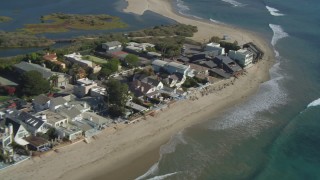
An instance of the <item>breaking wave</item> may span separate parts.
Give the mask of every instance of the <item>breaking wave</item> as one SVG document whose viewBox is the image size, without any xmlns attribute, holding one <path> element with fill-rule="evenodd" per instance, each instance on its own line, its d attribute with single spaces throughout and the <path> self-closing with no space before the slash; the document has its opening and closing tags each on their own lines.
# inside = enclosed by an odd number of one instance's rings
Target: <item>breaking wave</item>
<svg viewBox="0 0 320 180">
<path fill-rule="evenodd" d="M 184 1 L 180 0 L 176 0 L 179 13 L 184 14 L 185 12 L 190 10 L 190 8 L 186 5 L 185 5 Z"/>
<path fill-rule="evenodd" d="M 246 5 L 244 4 L 243 4 L 234 0 L 222 0 L 222 1 L 230 4 L 234 6 L 235 7 L 240 6 L 238 7 L 242 7 Z"/>
<path fill-rule="evenodd" d="M 154 180 L 163 179 L 178 173 L 178 172 L 168 174 L 159 176 L 151 177 L 157 174 L 159 169 L 159 163 L 161 160 L 163 155 L 165 154 L 169 154 L 175 152 L 176 148 L 177 145 L 182 144 L 187 144 L 186 140 L 185 140 L 183 135 L 183 131 L 181 131 L 179 132 L 173 136 L 171 138 L 169 142 L 165 144 L 160 147 L 160 158 L 158 162 L 157 162 L 149 168 L 149 170 L 144 174 L 135 179 L 135 180 L 139 180 L 148 179 L 150 178 Z"/>
<path fill-rule="evenodd" d="M 275 8 L 268 6 L 266 6 L 266 8 L 272 16 L 284 16 L 284 14 L 280 13 L 279 14 L 279 10 Z"/>
<path fill-rule="evenodd" d="M 283 75 L 281 73 L 280 63 L 278 61 L 270 70 L 271 80 L 268 81 L 260 85 L 260 89 L 258 93 L 253 96 L 245 103 L 242 106 L 238 106 L 233 109 L 220 120 L 216 123 L 210 129 L 216 130 L 220 130 L 233 128 L 242 125 L 247 125 L 251 130 L 252 128 L 252 133 L 256 133 L 253 131 L 259 131 L 259 127 L 263 126 L 269 123 L 268 120 L 262 119 L 262 117 L 256 114 L 264 112 L 267 110 L 272 113 L 272 108 L 286 103 L 287 94 L 280 84 L 283 79 Z M 253 122 L 259 122 L 257 123 L 251 123 Z"/>
<path fill-rule="evenodd" d="M 288 35 L 289 34 L 285 32 L 280 25 L 269 24 L 269 26 L 272 30 L 273 32 L 273 36 L 271 42 L 271 43 L 273 46 L 273 48 L 280 39 L 290 36 Z M 279 56 L 279 52 L 275 50 L 274 49 L 276 56 L 277 57 Z"/>
<path fill-rule="evenodd" d="M 225 24 L 221 22 L 210 18 L 210 21 L 214 23 L 221 24 Z"/>
<path fill-rule="evenodd" d="M 310 108 L 308 107 L 320 106 L 320 97 L 319 99 L 312 101 L 314 102 L 309 103 L 307 107 Z"/>
<path fill-rule="evenodd" d="M 159 162 L 156 163 L 149 168 L 149 170 L 144 174 L 135 179 L 135 180 L 139 180 L 148 179 L 146 178 L 152 175 L 157 173 L 159 169 Z"/>
<path fill-rule="evenodd" d="M 173 173 L 169 173 L 164 175 L 156 176 L 152 178 L 148 179 L 149 180 L 162 180 L 175 175 L 180 172 L 175 172 Z"/>
<path fill-rule="evenodd" d="M 180 14 L 191 17 L 198 19 L 203 19 L 203 18 L 193 15 L 186 13 L 191 9 L 186 5 L 185 5 L 184 1 L 180 0 L 176 0 L 176 3 L 178 11 Z"/>
</svg>

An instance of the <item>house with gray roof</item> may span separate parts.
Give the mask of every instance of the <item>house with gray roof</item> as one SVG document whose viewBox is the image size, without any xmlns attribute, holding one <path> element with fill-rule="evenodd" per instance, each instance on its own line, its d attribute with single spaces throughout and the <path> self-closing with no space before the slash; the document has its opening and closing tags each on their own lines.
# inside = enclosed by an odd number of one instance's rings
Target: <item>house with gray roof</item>
<svg viewBox="0 0 320 180">
<path fill-rule="evenodd" d="M 47 110 L 36 113 L 35 116 L 36 116 L 40 118 L 46 122 L 46 124 L 54 128 L 61 126 L 63 127 L 67 126 L 68 122 L 68 118 L 67 117 L 53 111 Z"/>
<path fill-rule="evenodd" d="M 122 50 L 122 44 L 118 41 L 112 41 L 110 42 L 102 43 L 102 49 L 106 50 L 104 51 L 117 50 Z"/>
<path fill-rule="evenodd" d="M 48 128 L 46 125 L 45 120 L 37 117 L 26 112 L 19 112 L 18 111 L 8 114 L 7 118 L 12 120 L 24 126 L 27 130 L 29 132 L 34 135 L 35 135 L 38 133 L 46 133 L 48 129 Z"/>
<path fill-rule="evenodd" d="M 156 87 L 157 91 L 158 90 L 162 89 L 164 85 L 163 84 L 162 82 L 158 80 L 156 76 L 149 76 L 144 78 L 140 81 L 146 83 L 155 87 Z"/>
<path fill-rule="evenodd" d="M 62 107 L 64 108 L 59 108 L 57 111 L 57 113 L 61 114 L 67 117 L 68 117 L 68 121 L 70 122 L 72 121 L 81 120 L 82 118 L 82 112 L 76 108 L 74 107 Z"/>
<path fill-rule="evenodd" d="M 63 106 L 68 104 L 67 100 L 65 98 L 61 97 L 57 97 L 52 99 L 51 98 L 49 108 L 52 112 L 53 111 Z"/>
<path fill-rule="evenodd" d="M 54 83 L 54 84 L 56 87 L 65 86 L 69 83 L 70 76 L 66 74 L 55 72 L 54 72 L 49 69 L 44 66 L 46 65 L 41 66 L 37 64 L 34 64 L 30 62 L 25 62 L 23 61 L 18 64 L 15 64 L 14 67 L 16 70 L 18 72 L 22 74 L 26 72 L 32 71 L 36 71 L 42 74 L 42 77 L 45 79 L 50 80 L 51 77 L 56 76 L 57 78 L 57 79 Z"/>
<path fill-rule="evenodd" d="M 36 112 L 42 111 L 49 108 L 50 102 L 50 98 L 47 96 L 43 94 L 41 94 L 37 96 L 33 99 L 32 103 L 33 107 Z"/>
<path fill-rule="evenodd" d="M 229 57 L 228 56 L 224 56 L 220 55 L 221 56 L 216 56 L 213 60 L 218 66 L 220 68 L 233 75 L 234 74 L 242 70 L 242 68 L 233 60 Z"/>
</svg>

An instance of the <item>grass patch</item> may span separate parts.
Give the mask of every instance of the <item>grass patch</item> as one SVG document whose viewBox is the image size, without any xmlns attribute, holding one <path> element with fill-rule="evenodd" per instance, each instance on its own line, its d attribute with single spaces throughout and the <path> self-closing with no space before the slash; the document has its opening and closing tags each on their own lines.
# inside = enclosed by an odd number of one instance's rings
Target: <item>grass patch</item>
<svg viewBox="0 0 320 180">
<path fill-rule="evenodd" d="M 104 14 L 96 15 L 88 15 L 70 14 L 56 13 L 40 17 L 41 23 L 37 24 L 27 24 L 23 30 L 34 34 L 47 33 L 53 33 L 66 32 L 72 29 L 83 30 L 105 30 L 119 28 L 124 28 L 128 25 L 124 23 L 117 17 Z"/>
<path fill-rule="evenodd" d="M 7 96 L 0 96 L 0 102 L 3 102 L 11 99 L 13 97 Z"/>
<path fill-rule="evenodd" d="M 88 60 L 93 62 L 97 64 L 106 64 L 109 62 L 107 60 L 99 58 L 94 56 L 88 55 L 84 56 L 83 57 L 84 60 Z"/>
<path fill-rule="evenodd" d="M 12 18 L 5 16 L 0 16 L 0 23 L 8 22 L 12 20 Z"/>
</svg>

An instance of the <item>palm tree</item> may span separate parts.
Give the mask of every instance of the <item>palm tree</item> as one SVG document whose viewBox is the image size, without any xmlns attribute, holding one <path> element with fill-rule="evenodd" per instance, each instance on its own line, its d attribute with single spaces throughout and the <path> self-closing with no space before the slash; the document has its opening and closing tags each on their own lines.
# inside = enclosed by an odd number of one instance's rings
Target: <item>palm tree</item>
<svg viewBox="0 0 320 180">
<path fill-rule="evenodd" d="M 52 91 L 53 87 L 54 87 L 58 85 L 58 80 L 59 76 L 55 74 L 54 75 L 50 77 L 51 89 Z"/>
</svg>

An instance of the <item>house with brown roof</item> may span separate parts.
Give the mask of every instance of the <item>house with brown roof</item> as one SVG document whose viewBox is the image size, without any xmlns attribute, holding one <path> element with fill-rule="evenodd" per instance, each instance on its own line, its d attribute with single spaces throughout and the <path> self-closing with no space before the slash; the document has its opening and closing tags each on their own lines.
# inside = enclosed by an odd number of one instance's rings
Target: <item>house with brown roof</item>
<svg viewBox="0 0 320 180">
<path fill-rule="evenodd" d="M 66 64 L 57 60 L 57 56 L 56 53 L 51 53 L 47 52 L 43 57 L 44 60 L 49 61 L 55 64 L 59 65 L 64 69 L 66 68 Z"/>
<path fill-rule="evenodd" d="M 28 146 L 29 149 L 35 151 L 44 151 L 48 150 L 51 146 L 50 142 L 43 138 L 35 136 L 30 136 L 23 139 L 25 140 L 29 143 Z"/>
</svg>

